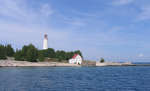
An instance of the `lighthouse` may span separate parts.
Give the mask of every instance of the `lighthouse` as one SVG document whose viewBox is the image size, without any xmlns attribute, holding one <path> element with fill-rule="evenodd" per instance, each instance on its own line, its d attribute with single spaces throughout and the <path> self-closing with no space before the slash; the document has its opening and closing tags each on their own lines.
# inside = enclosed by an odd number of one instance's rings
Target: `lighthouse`
<svg viewBox="0 0 150 91">
<path fill-rule="evenodd" d="M 43 44 L 43 48 L 44 50 L 48 49 L 48 35 L 46 33 L 44 36 Z"/>
</svg>

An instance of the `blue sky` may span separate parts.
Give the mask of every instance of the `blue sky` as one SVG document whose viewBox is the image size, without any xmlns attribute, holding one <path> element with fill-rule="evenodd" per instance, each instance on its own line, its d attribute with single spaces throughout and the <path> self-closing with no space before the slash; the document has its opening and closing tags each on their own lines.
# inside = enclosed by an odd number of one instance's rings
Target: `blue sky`
<svg viewBox="0 0 150 91">
<path fill-rule="evenodd" d="M 0 0 L 0 43 L 5 44 L 11 43 L 15 48 L 20 48 L 24 45 L 31 43 L 33 43 L 37 48 L 42 49 L 43 34 L 47 33 L 49 38 L 49 47 L 56 49 L 69 51 L 76 50 L 81 50 L 83 54 L 85 59 L 94 60 L 98 60 L 103 57 L 111 61 L 113 60 L 118 61 L 122 60 L 137 61 L 146 58 L 149 62 L 150 52 L 150 35 L 149 37 L 150 31 L 150 0 Z"/>
</svg>

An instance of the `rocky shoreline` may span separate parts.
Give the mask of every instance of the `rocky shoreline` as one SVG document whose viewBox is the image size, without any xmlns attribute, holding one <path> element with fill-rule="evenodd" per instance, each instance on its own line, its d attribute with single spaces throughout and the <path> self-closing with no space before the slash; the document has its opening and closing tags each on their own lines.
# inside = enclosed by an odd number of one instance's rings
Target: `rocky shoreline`
<svg viewBox="0 0 150 91">
<path fill-rule="evenodd" d="M 80 65 L 74 64 L 65 63 L 53 62 L 33 62 L 21 61 L 7 60 L 0 60 L 0 67 L 80 67 Z"/>
<path fill-rule="evenodd" d="M 106 62 L 102 63 L 98 62 L 97 61 L 96 66 L 135 66 L 137 65 L 130 63 L 132 62 L 119 63 L 121 62 Z"/>
<path fill-rule="evenodd" d="M 89 64 L 84 65 L 72 64 L 67 63 L 55 62 L 34 62 L 22 61 L 8 60 L 0 60 L 0 67 L 74 67 L 89 66 L 97 67 L 110 66 L 150 66 L 150 64 L 133 64 L 130 62 L 123 63 L 115 62 L 103 62 L 105 63 L 96 62 L 95 65 L 91 64 L 93 65 Z"/>
</svg>

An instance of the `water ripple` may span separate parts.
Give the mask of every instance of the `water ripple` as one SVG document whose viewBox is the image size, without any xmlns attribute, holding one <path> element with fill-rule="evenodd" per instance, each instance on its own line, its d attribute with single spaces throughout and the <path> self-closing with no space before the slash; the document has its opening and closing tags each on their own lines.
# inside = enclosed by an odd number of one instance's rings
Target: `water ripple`
<svg viewBox="0 0 150 91">
<path fill-rule="evenodd" d="M 150 91 L 150 67 L 78 67 L 80 68 L 72 67 L 68 67 L 70 68 L 64 67 L 27 67 L 23 68 L 17 67 L 19 68 L 0 68 L 0 91 Z"/>
</svg>

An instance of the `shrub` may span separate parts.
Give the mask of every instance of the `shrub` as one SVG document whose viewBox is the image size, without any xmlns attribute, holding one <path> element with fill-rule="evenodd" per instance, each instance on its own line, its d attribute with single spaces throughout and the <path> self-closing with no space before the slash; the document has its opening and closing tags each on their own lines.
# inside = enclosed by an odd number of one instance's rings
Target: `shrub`
<svg viewBox="0 0 150 91">
<path fill-rule="evenodd" d="M 100 63 L 104 63 L 105 62 L 104 58 L 101 58 L 100 61 Z"/>
</svg>

